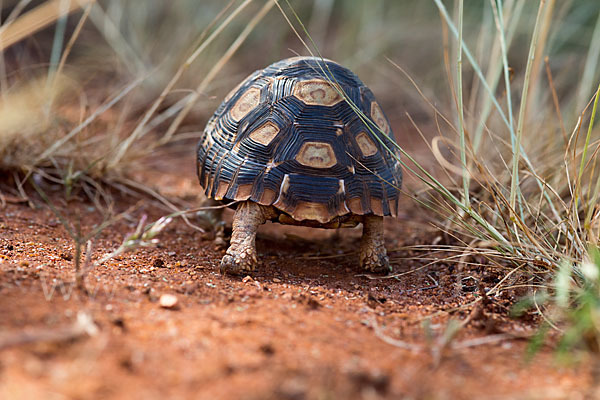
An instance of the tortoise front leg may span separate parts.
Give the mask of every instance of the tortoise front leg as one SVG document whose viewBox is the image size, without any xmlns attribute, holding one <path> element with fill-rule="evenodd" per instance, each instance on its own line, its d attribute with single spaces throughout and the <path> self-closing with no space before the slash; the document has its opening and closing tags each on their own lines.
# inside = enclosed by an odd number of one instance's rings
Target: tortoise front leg
<svg viewBox="0 0 600 400">
<path fill-rule="evenodd" d="M 239 275 L 253 271 L 258 263 L 255 245 L 255 239 L 258 227 L 266 222 L 269 212 L 268 208 L 253 202 L 247 201 L 239 203 L 234 215 L 233 224 L 233 230 L 231 238 L 230 245 L 220 263 L 220 269 L 221 273 L 225 273 Z"/>
<path fill-rule="evenodd" d="M 363 218 L 363 234 L 361 240 L 359 256 L 360 265 L 368 271 L 378 273 L 389 273 L 391 270 L 384 243 L 383 216 L 364 215 Z"/>
</svg>

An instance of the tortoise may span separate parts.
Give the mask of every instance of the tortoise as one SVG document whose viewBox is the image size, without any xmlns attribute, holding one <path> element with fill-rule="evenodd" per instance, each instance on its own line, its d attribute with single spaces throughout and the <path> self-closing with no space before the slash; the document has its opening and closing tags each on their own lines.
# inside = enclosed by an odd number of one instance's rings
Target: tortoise
<svg viewBox="0 0 600 400">
<path fill-rule="evenodd" d="M 220 263 L 220 273 L 243 274 L 253 271 L 258 263 L 255 242 L 257 228 L 267 221 L 323 228 L 349 227 L 364 224 L 358 260 L 367 271 L 386 274 L 390 269 L 383 236 L 383 216 L 397 216 L 399 193 L 402 181 L 402 173 L 392 131 L 385 115 L 371 92 L 352 71 L 330 60 L 313 57 L 294 57 L 277 62 L 250 75 L 228 94 L 207 124 L 197 149 L 197 172 L 200 183 L 208 199 L 220 202 L 237 202 L 230 245 Z"/>
</svg>

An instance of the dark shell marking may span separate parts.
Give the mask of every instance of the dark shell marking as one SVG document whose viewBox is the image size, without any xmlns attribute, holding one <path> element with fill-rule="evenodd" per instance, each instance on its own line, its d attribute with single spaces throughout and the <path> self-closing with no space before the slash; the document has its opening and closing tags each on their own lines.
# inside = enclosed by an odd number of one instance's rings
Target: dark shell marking
<svg viewBox="0 0 600 400">
<path fill-rule="evenodd" d="M 272 205 L 296 221 L 314 221 L 325 224 L 335 219 L 347 219 L 353 214 L 396 215 L 402 175 L 399 163 L 379 142 L 383 141 L 392 150 L 393 135 L 388 121 L 370 90 L 349 70 L 331 61 L 308 57 L 296 57 L 280 61 L 252 74 L 227 96 L 208 123 L 198 147 L 198 176 L 207 196 L 219 200 L 250 200 L 263 205 Z M 369 119 L 370 130 L 340 93 L 340 89 Z M 327 81 L 340 85 L 337 89 Z"/>
</svg>

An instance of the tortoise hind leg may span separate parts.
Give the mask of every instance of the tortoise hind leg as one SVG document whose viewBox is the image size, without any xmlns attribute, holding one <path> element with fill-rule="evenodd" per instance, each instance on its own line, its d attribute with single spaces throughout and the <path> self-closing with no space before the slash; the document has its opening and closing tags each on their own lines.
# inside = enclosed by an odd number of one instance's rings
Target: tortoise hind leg
<svg viewBox="0 0 600 400">
<path fill-rule="evenodd" d="M 271 208 L 263 206 L 250 201 L 246 201 L 239 204 L 234 215 L 233 224 L 233 230 L 231 238 L 230 245 L 221 261 L 220 268 L 221 273 L 228 274 L 238 275 L 253 271 L 258 263 L 255 242 L 256 234 L 259 226 L 266 222 L 271 213 Z"/>
<path fill-rule="evenodd" d="M 365 215 L 363 218 L 363 234 L 361 240 L 359 256 L 360 265 L 366 270 L 371 272 L 388 274 L 391 270 L 389 265 L 389 261 L 384 244 L 383 216 Z"/>
</svg>

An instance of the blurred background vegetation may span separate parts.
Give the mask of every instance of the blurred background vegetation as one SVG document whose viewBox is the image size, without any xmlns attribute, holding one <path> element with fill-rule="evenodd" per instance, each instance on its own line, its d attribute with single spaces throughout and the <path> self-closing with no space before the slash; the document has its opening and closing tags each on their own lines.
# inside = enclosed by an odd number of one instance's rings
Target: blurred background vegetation
<svg viewBox="0 0 600 400">
<path fill-rule="evenodd" d="M 40 146 L 24 141 L 23 134 L 32 134 L 52 122 L 66 129 L 91 112 L 136 79 L 144 79 L 120 104 L 108 112 L 111 116 L 91 125 L 90 130 L 110 130 L 112 134 L 125 135 L 129 133 L 123 123 L 134 122 L 158 96 L 192 52 L 227 18 L 241 5 L 242 9 L 189 66 L 167 96 L 162 107 L 174 104 L 193 91 L 264 5 L 263 1 L 176 0 L 168 2 L 157 0 L 132 1 L 120 0 L 93 1 L 64 18 L 50 18 L 50 24 L 44 29 L 27 33 L 17 42 L 4 50 L 0 72 L 3 102 L 0 116 L 11 122 L 2 124 L 0 167 L 39 166 L 34 158 L 48 142 Z M 434 1 L 356 0 L 290 1 L 323 56 L 337 61 L 353 70 L 373 89 L 396 129 L 399 140 L 407 145 L 416 143 L 403 132 L 410 129 L 405 113 L 410 113 L 417 123 L 432 123 L 432 112 L 408 80 L 387 58 L 401 66 L 442 112 L 452 113 L 455 105 L 444 61 L 444 45 L 448 46 L 450 68 L 455 64 L 456 40 L 450 36 Z M 600 36 L 597 26 L 600 6 L 595 0 L 551 1 L 543 56 L 548 56 L 561 106 L 569 125 L 591 97 L 600 72 L 596 67 L 587 72 L 585 85 L 581 85 L 589 52 L 597 59 L 599 50 L 590 48 L 592 38 Z M 251 72 L 277 60 L 298 54 L 308 54 L 277 7 L 273 7 L 258 23 L 238 49 L 205 87 L 184 125 L 183 131 L 201 131 L 203 123 L 230 89 Z M 491 1 L 471 0 L 465 2 L 463 37 L 484 72 L 500 62 L 491 58 L 496 29 Z M 508 55 L 515 82 L 512 91 L 519 93 L 538 2 L 507 0 L 504 7 L 518 14 Z M 4 0 L 2 4 L 3 37 L 12 36 L 10 21 L 37 7 L 55 3 L 58 8 L 70 5 L 77 0 L 35 1 Z M 36 110 L 40 97 L 71 39 L 74 39 L 52 96 L 60 97 L 52 110 L 44 111 L 58 120 L 49 121 Z M 464 63 L 465 103 L 471 107 L 466 116 L 466 126 L 477 124 L 476 106 L 485 96 L 468 63 Z M 529 112 L 530 122 L 544 122 L 549 111 L 553 110 L 552 99 L 547 90 L 539 90 L 532 106 L 540 109 Z M 80 160 L 79 167 L 101 175 L 109 171 L 99 167 L 88 168 L 93 158 Z M 281 8 L 306 39 L 286 1 L 280 1 Z M 26 143 L 30 146 L 25 163 L 14 153 Z M 548 88 L 542 62 L 537 67 L 543 88 Z M 449 14 L 456 15 L 456 2 L 445 1 Z M 136 166 L 125 163 L 118 174 Z M 42 164 L 61 161 L 45 159 Z M 66 104 L 72 110 L 58 110 Z M 19 133 L 17 140 L 8 130 Z M 54 140 L 54 135 L 50 134 L 46 141 Z M 162 125 L 154 134 L 161 135 Z M 84 26 L 76 33 L 80 21 Z"/>
<path fill-rule="evenodd" d="M 34 26 L 21 28 L 25 33 L 20 40 L 4 50 L 0 73 L 3 104 L 0 111 L 3 120 L 0 139 L 0 166 L 10 168 L 46 166 L 66 163 L 60 157 L 37 159 L 56 137 L 52 132 L 41 139 L 36 135 L 52 125 L 52 131 L 67 130 L 137 79 L 144 79 L 121 102 L 88 127 L 97 136 L 92 149 L 97 153 L 98 135 L 109 132 L 106 153 L 116 146 L 114 135 L 129 135 L 126 123 L 134 123 L 158 96 L 192 52 L 229 16 L 236 14 L 186 70 L 166 97 L 161 109 L 177 102 L 194 90 L 264 5 L 263 1 L 176 0 L 168 2 L 157 0 L 132 1 L 104 0 L 85 4 L 67 17 L 59 18 L 48 7 L 49 25 L 38 32 Z M 455 105 L 446 69 L 455 65 L 456 41 L 448 31 L 434 1 L 354 0 L 290 1 L 323 56 L 337 61 L 353 70 L 373 89 L 396 129 L 400 142 L 406 145 L 415 144 L 405 113 L 409 112 L 417 124 L 432 123 L 433 114 L 409 81 L 387 58 L 401 66 L 431 101 L 443 112 L 452 114 Z M 598 1 L 551 1 L 543 56 L 548 55 L 556 89 L 567 123 L 571 124 L 593 94 L 600 70 L 592 67 L 584 79 L 588 52 L 597 59 L 599 48 L 591 49 L 592 38 L 600 36 L 598 28 Z M 238 49 L 204 88 L 181 130 L 200 132 L 204 122 L 228 91 L 251 72 L 285 57 L 308 53 L 276 6 L 258 22 Z M 484 72 L 501 60 L 491 58 L 496 35 L 491 1 L 472 0 L 465 2 L 463 37 Z M 515 83 L 512 89 L 518 95 L 537 9 L 537 1 L 504 1 L 506 10 L 514 10 L 517 15 L 508 56 Z M 55 9 L 73 4 L 77 0 L 35 1 L 4 0 L 2 4 L 3 37 L 14 37 L 9 23 L 37 7 L 55 3 Z M 465 116 L 467 126 L 479 123 L 476 107 L 486 97 L 469 64 L 464 62 L 465 102 L 470 108 Z M 109 173 L 122 174 L 136 165 L 126 162 L 111 166 L 110 171 L 93 155 L 76 160 L 77 167 L 99 177 Z M 51 96 L 59 97 L 51 109 L 41 107 L 42 88 L 47 87 L 70 40 L 74 40 Z M 547 90 L 538 90 L 532 106 L 540 108 L 527 113 L 531 122 L 545 123 L 548 111 L 553 112 L 552 99 Z M 286 1 L 280 1 L 281 8 L 306 39 Z M 543 62 L 537 65 L 542 87 L 547 88 Z M 73 160 L 68 141 L 63 148 L 68 162 Z M 456 15 L 456 3 L 446 1 L 450 15 Z M 144 155 L 130 149 L 133 160 Z M 161 124 L 154 134 L 160 135 L 165 126 Z M 444 45 L 450 56 L 445 65 Z M 429 135 L 432 129 L 422 129 Z M 505 90 L 500 83 L 498 91 Z"/>
<path fill-rule="evenodd" d="M 97 0 L 3 0 L 1 6 L 0 47 L 0 171 L 20 186 L 30 175 L 68 187 L 134 184 L 131 179 L 149 157 L 156 159 L 175 149 L 193 160 L 191 144 L 201 136 L 204 124 L 229 90 L 250 73 L 284 57 L 319 53 L 352 69 L 373 90 L 389 118 L 404 154 L 407 194 L 432 213 L 437 224 L 456 239 L 446 250 L 480 253 L 491 264 L 510 272 L 520 268 L 529 272 L 535 285 L 555 293 L 554 275 L 560 276 L 559 320 L 572 321 L 570 312 L 585 310 L 585 336 L 600 341 L 600 284 L 593 267 L 600 268 L 598 257 L 590 257 L 600 238 L 600 210 L 597 205 L 600 181 L 597 153 L 600 148 L 600 132 L 593 124 L 595 96 L 600 78 L 600 3 L 596 0 L 371 0 L 253 0 Z M 462 61 L 459 65 L 458 33 L 463 35 Z M 500 283 L 491 292 L 503 290 Z"/>
</svg>

